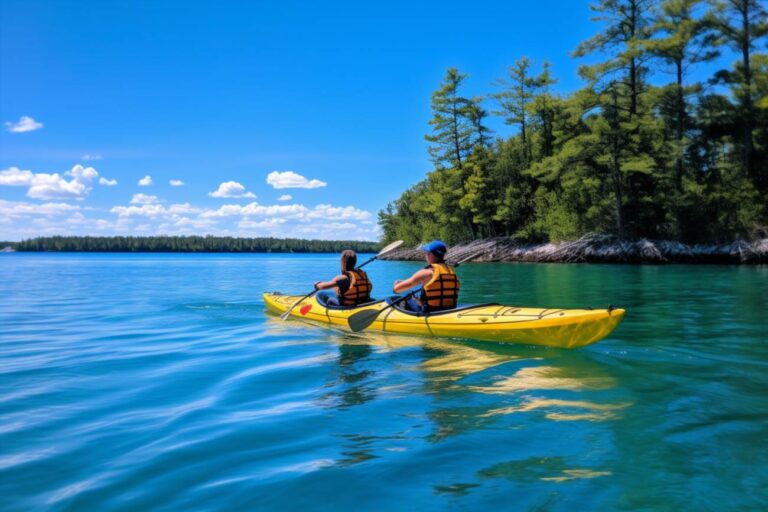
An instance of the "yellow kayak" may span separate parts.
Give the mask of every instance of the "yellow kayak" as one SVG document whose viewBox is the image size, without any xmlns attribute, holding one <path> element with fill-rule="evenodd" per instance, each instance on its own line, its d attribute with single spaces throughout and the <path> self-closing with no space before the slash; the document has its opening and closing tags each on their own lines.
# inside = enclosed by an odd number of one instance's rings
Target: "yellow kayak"
<svg viewBox="0 0 768 512">
<path fill-rule="evenodd" d="M 423 315 L 407 311 L 397 306 L 382 313 L 371 325 L 369 330 L 374 331 L 445 337 L 456 337 L 498 342 L 531 344 L 562 348 L 576 348 L 594 343 L 608 336 L 621 321 L 625 313 L 624 309 L 562 309 L 518 307 L 495 304 L 483 304 L 460 307 L 456 309 Z M 291 316 L 308 320 L 337 328 L 348 330 L 348 318 L 354 313 L 367 309 L 382 309 L 388 305 L 385 301 L 376 301 L 354 308 L 344 308 L 324 305 L 321 296 L 316 295 L 305 299 L 292 310 Z M 302 297 L 273 292 L 262 294 L 267 308 L 276 313 L 284 313 Z"/>
</svg>

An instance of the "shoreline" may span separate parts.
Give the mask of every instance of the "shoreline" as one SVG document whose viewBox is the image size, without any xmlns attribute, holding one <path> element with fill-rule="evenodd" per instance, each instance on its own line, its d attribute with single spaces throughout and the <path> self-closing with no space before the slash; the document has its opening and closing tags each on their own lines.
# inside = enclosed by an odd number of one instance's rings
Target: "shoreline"
<svg viewBox="0 0 768 512">
<path fill-rule="evenodd" d="M 621 240 L 611 235 L 589 234 L 575 241 L 556 243 L 524 244 L 507 237 L 499 237 L 456 244 L 449 249 L 447 256 L 451 261 L 482 262 L 576 263 L 657 264 L 768 264 L 768 238 L 753 241 L 739 240 L 726 244 L 696 244 L 688 245 L 677 241 L 640 239 L 635 241 Z M 380 259 L 388 260 L 422 261 L 424 253 L 416 247 L 396 250 Z"/>
</svg>

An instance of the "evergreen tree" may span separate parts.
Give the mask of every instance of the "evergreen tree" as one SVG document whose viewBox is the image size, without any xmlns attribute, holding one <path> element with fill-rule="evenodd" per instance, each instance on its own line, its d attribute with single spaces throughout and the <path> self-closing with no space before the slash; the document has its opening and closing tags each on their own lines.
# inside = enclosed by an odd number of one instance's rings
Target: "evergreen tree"
<svg viewBox="0 0 768 512">
<path fill-rule="evenodd" d="M 708 31 L 705 23 L 695 17 L 694 12 L 703 0 L 662 0 L 660 11 L 655 17 L 653 28 L 658 38 L 645 41 L 645 47 L 651 54 L 674 66 L 676 80 L 671 89 L 671 114 L 673 119 L 675 147 L 675 182 L 677 189 L 681 190 L 684 167 L 685 140 L 689 116 L 686 95 L 699 91 L 698 84 L 688 88 L 684 83 L 684 74 L 694 64 L 710 60 L 718 53 L 709 49 L 713 42 L 713 35 Z M 665 95 L 662 91 L 662 100 Z"/>
<path fill-rule="evenodd" d="M 707 19 L 718 34 L 718 43 L 726 46 L 740 56 L 733 71 L 720 71 L 717 77 L 731 85 L 735 96 L 740 105 L 741 143 L 741 156 L 743 169 L 754 179 L 763 190 L 768 190 L 768 178 L 762 173 L 758 173 L 753 161 L 754 130 L 756 118 L 755 104 L 756 100 L 755 80 L 753 65 L 753 54 L 760 40 L 768 34 L 768 14 L 758 0 L 713 0 L 713 8 Z"/>
<path fill-rule="evenodd" d="M 432 108 L 433 118 L 428 122 L 432 127 L 432 133 L 424 137 L 431 145 L 428 150 L 436 167 L 455 167 L 462 170 L 464 160 L 472 145 L 472 135 L 474 128 L 470 115 L 472 109 L 473 101 L 459 95 L 459 88 L 467 76 L 462 74 L 455 68 L 449 68 L 441 87 L 432 94 Z"/>
<path fill-rule="evenodd" d="M 531 162 L 532 156 L 530 139 L 528 131 L 528 112 L 529 106 L 539 85 L 535 77 L 531 76 L 529 71 L 530 63 L 526 56 L 517 60 L 514 66 L 508 67 L 508 79 L 498 79 L 495 84 L 503 89 L 493 95 L 502 109 L 494 113 L 504 117 L 506 123 L 512 125 L 519 125 L 523 148 L 525 167 Z"/>
<path fill-rule="evenodd" d="M 581 43 L 574 52 L 574 56 L 581 57 L 594 53 L 608 54 L 608 61 L 592 66 L 582 66 L 580 74 L 596 87 L 601 80 L 610 87 L 615 88 L 621 83 L 627 90 L 619 95 L 626 95 L 629 100 L 628 108 L 630 119 L 638 115 L 638 99 L 643 90 L 643 76 L 646 71 L 643 56 L 643 42 L 649 38 L 651 33 L 650 9 L 652 4 L 651 0 L 601 0 L 589 8 L 599 14 L 592 19 L 606 24 L 604 31 Z"/>
</svg>

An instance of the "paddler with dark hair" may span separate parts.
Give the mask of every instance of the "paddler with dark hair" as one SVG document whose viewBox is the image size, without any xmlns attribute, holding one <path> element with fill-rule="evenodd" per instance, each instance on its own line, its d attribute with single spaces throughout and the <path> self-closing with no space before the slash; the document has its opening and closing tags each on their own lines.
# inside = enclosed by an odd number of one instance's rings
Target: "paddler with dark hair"
<svg viewBox="0 0 768 512">
<path fill-rule="evenodd" d="M 407 308 L 412 311 L 426 313 L 457 308 L 460 284 L 454 269 L 445 262 L 445 257 L 447 250 L 445 243 L 439 240 L 435 240 L 419 248 L 425 252 L 427 266 L 415 273 L 409 278 L 405 280 L 395 280 L 394 285 L 394 293 L 400 293 L 421 285 L 422 290 L 417 299 L 409 299 L 406 303 Z"/>
<path fill-rule="evenodd" d="M 354 250 L 344 250 L 341 254 L 341 274 L 328 281 L 317 281 L 314 286 L 316 290 L 324 290 L 336 288 L 336 298 L 331 298 L 327 301 L 329 305 L 338 305 L 346 307 L 352 307 L 371 301 L 372 284 L 366 273 L 360 269 L 355 269 L 357 262 L 357 256 Z"/>
</svg>

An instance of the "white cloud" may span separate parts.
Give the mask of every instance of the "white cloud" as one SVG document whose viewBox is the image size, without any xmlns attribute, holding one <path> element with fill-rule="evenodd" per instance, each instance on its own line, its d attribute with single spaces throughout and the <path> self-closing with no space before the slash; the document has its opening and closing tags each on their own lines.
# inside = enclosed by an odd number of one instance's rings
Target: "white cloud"
<svg viewBox="0 0 768 512">
<path fill-rule="evenodd" d="M 163 205 L 157 204 L 146 204 L 141 206 L 116 206 L 110 209 L 110 212 L 114 213 L 121 217 L 143 216 L 152 217 L 165 214 L 167 209 Z"/>
<path fill-rule="evenodd" d="M 275 205 L 263 206 L 253 202 L 244 206 L 235 204 L 225 205 L 216 210 L 207 210 L 200 215 L 203 217 L 251 216 L 278 216 L 287 218 L 300 219 L 304 218 L 309 210 L 305 206 L 296 204 L 292 205 Z"/>
<path fill-rule="evenodd" d="M 21 170 L 16 167 L 10 167 L 10 168 L 0 171 L 0 185 L 11 186 L 30 186 L 35 175 L 29 170 Z"/>
<path fill-rule="evenodd" d="M 217 190 L 213 192 L 209 192 L 209 196 L 217 198 L 253 198 L 257 197 L 251 192 L 247 192 L 243 185 L 234 181 L 228 181 L 220 184 Z"/>
<path fill-rule="evenodd" d="M 112 180 L 102 177 L 99 180 L 99 184 L 105 186 L 114 186 L 118 183 L 116 179 L 110 179 Z"/>
<path fill-rule="evenodd" d="M 101 160 L 103 156 L 99 155 L 95 155 L 85 154 L 81 157 L 81 160 L 88 161 L 92 161 Z"/>
<path fill-rule="evenodd" d="M 159 201 L 157 196 L 144 194 L 140 193 L 134 194 L 129 204 L 143 204 L 147 205 L 152 204 L 157 204 Z"/>
<path fill-rule="evenodd" d="M 63 174 L 73 178 L 68 180 L 59 174 L 35 173 L 28 170 L 21 170 L 16 167 L 11 167 L 0 172 L 0 185 L 11 186 L 25 186 L 29 187 L 26 195 L 31 198 L 42 199 L 70 199 L 83 200 L 92 189 L 91 181 L 98 176 L 98 172 L 92 167 L 87 167 L 77 164 L 69 171 Z"/>
<path fill-rule="evenodd" d="M 82 165 L 76 164 L 67 174 L 72 176 L 79 181 L 89 181 L 93 179 L 98 176 L 98 172 L 92 167 L 83 167 Z"/>
<path fill-rule="evenodd" d="M 277 199 L 280 201 L 289 201 L 293 199 L 293 198 L 291 195 L 287 194 L 283 194 Z"/>
<path fill-rule="evenodd" d="M 372 214 L 367 211 L 358 209 L 352 206 L 338 207 L 327 204 L 318 204 L 308 216 L 312 219 L 316 218 L 320 218 L 342 220 L 346 220 L 350 219 L 363 221 L 371 218 Z"/>
<path fill-rule="evenodd" d="M 21 133 L 33 131 L 37 130 L 43 127 L 43 123 L 35 121 L 32 117 L 26 116 L 21 116 L 18 122 L 14 123 L 9 121 L 4 123 L 6 127 L 7 131 L 14 133 Z"/>
<path fill-rule="evenodd" d="M 181 180 L 177 179 L 173 179 L 169 181 L 170 186 L 179 187 L 184 185 L 184 182 Z"/>
<path fill-rule="evenodd" d="M 4 216 L 13 217 L 21 215 L 59 215 L 65 213 L 79 210 L 80 206 L 63 203 L 50 203 L 36 204 L 25 202 L 21 202 L 0 200 L 0 215 Z"/>
<path fill-rule="evenodd" d="M 317 179 L 309 180 L 303 176 L 292 171 L 278 172 L 280 171 L 273 171 L 267 175 L 266 182 L 271 185 L 276 189 L 295 188 L 299 188 L 312 189 L 326 186 L 326 183 Z"/>
<path fill-rule="evenodd" d="M 139 180 L 138 183 L 139 186 L 147 186 L 152 185 L 153 181 L 150 175 L 146 175 L 146 176 Z"/>
<path fill-rule="evenodd" d="M 245 230 L 265 228 L 275 228 L 284 224 L 288 222 L 287 219 L 279 218 L 271 218 L 260 221 L 254 221 L 248 218 L 244 218 L 238 223 L 238 227 Z"/>
<path fill-rule="evenodd" d="M 168 207 L 156 203 L 154 204 L 144 204 L 140 206 L 116 206 L 110 209 L 110 212 L 116 214 L 121 217 L 133 217 L 137 216 L 152 217 L 165 216 L 184 215 L 198 213 L 203 210 L 192 206 L 188 203 L 178 204 L 173 204 Z"/>
</svg>

